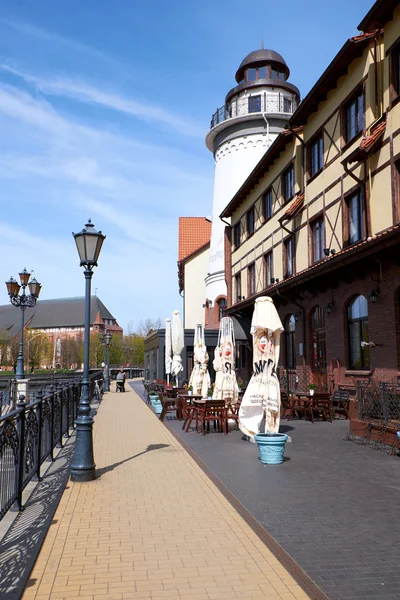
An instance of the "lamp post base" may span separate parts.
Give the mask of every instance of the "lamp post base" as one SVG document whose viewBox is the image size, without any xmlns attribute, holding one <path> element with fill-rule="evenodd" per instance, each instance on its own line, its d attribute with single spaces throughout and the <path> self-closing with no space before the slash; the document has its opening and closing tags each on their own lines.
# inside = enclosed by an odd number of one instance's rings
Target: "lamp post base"
<svg viewBox="0 0 400 600">
<path fill-rule="evenodd" d="M 74 453 L 71 468 L 71 480 L 75 482 L 85 482 L 94 480 L 96 476 L 93 449 L 93 418 L 85 416 L 78 417 L 76 423 L 76 435 Z"/>
</svg>

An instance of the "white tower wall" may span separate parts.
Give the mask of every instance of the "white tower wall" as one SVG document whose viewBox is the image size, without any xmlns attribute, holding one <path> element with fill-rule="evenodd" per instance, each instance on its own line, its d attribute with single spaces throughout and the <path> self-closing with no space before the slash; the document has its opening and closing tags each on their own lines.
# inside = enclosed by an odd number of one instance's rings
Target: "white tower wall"
<svg viewBox="0 0 400 600">
<path fill-rule="evenodd" d="M 227 295 L 227 288 L 225 280 L 224 247 L 224 230 L 226 225 L 219 217 L 223 211 L 260 160 L 277 136 L 277 133 L 260 133 L 238 137 L 221 144 L 215 154 L 215 167 L 213 201 L 212 228 L 209 267 L 208 274 L 205 280 L 206 284 L 206 297 L 214 302 L 217 297 Z"/>
</svg>

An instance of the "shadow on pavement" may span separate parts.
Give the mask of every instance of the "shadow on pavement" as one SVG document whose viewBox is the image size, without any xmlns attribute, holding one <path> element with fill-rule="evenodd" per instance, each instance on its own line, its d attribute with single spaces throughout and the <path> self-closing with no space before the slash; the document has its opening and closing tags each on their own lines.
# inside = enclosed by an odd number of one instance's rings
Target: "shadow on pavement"
<svg viewBox="0 0 400 600">
<path fill-rule="evenodd" d="M 96 479 L 100 478 L 103 475 L 108 472 L 112 471 L 119 466 L 144 454 L 151 451 L 166 448 L 170 446 L 169 444 L 150 444 L 147 449 L 135 455 L 113 464 L 96 470 Z"/>
</svg>

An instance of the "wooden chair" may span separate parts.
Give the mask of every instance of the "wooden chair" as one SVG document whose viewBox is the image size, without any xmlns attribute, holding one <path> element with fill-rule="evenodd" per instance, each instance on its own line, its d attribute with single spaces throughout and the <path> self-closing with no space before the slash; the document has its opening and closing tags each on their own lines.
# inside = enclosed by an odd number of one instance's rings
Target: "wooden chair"
<svg viewBox="0 0 400 600">
<path fill-rule="evenodd" d="M 333 395 L 331 401 L 333 418 L 335 418 L 337 413 L 339 416 L 342 415 L 346 418 L 344 419 L 349 419 L 349 414 L 350 392 L 347 390 L 336 390 Z"/>
<path fill-rule="evenodd" d="M 176 398 L 169 398 L 164 395 L 161 399 L 162 407 L 162 411 L 159 418 L 160 421 L 163 421 L 165 417 L 168 412 L 175 412 L 177 420 L 180 420 L 182 416 L 181 413 L 181 403 L 180 399 Z"/>
<path fill-rule="evenodd" d="M 291 414 L 291 399 L 286 392 L 281 392 L 281 419 L 285 418 L 289 419 Z"/>
<path fill-rule="evenodd" d="M 234 420 L 237 426 L 239 426 L 239 411 L 242 400 L 242 398 L 238 398 L 237 402 L 233 404 L 230 402 L 228 402 L 226 410 L 227 425 L 228 427 L 228 421 L 230 420 Z"/>
<path fill-rule="evenodd" d="M 313 403 L 312 408 L 312 412 L 322 416 L 323 420 L 328 420 L 332 423 L 332 405 L 329 393 L 327 392 L 315 392 L 312 399 Z"/>
<path fill-rule="evenodd" d="M 201 423 L 201 431 L 204 436 L 206 432 L 206 423 L 207 425 L 207 431 L 209 431 L 210 422 L 214 422 L 214 429 L 218 424 L 218 429 L 227 435 L 228 431 L 227 422 L 227 410 L 225 400 L 206 400 L 199 410 L 198 418 Z"/>
<path fill-rule="evenodd" d="M 312 398 L 305 395 L 300 397 L 300 395 L 291 397 L 290 402 L 290 417 L 287 419 L 290 420 L 294 417 L 302 418 L 303 414 L 305 419 L 309 418 L 313 424 L 314 422 L 313 409 L 312 407 L 313 403 Z"/>
</svg>

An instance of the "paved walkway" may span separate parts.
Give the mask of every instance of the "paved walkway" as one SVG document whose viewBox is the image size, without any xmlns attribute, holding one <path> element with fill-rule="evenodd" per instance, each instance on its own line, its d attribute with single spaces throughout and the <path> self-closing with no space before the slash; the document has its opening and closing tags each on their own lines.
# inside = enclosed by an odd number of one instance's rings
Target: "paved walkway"
<svg viewBox="0 0 400 600">
<path fill-rule="evenodd" d="M 297 600 L 309 598 L 256 534 L 166 428 L 136 394 L 129 389 L 125 394 L 110 393 L 105 396 L 95 421 L 95 455 L 98 477 L 94 482 L 83 484 L 68 482 L 23 596 L 23 600 L 101 600 L 175 599 L 180 600 L 266 599 Z"/>
</svg>

